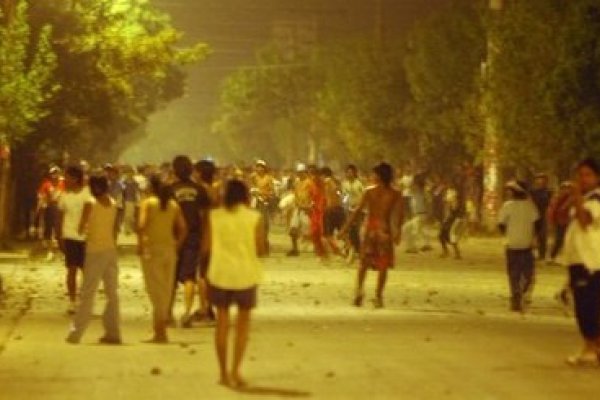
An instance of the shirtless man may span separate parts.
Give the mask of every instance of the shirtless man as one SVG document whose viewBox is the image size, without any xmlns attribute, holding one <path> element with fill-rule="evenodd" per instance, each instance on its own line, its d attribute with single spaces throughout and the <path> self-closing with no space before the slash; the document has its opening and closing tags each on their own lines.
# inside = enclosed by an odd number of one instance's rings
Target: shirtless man
<svg viewBox="0 0 600 400">
<path fill-rule="evenodd" d="M 356 219 L 364 212 L 368 214 L 364 240 L 361 250 L 361 263 L 358 274 L 356 294 L 354 304 L 358 307 L 362 306 L 364 297 L 364 283 L 368 268 L 378 270 L 379 274 L 376 297 L 374 304 L 376 308 L 383 308 L 383 294 L 387 278 L 388 269 L 392 268 L 394 264 L 394 246 L 400 243 L 403 218 L 402 196 L 400 192 L 392 188 L 393 180 L 393 169 L 389 164 L 383 163 L 373 169 L 374 177 L 374 186 L 366 191 L 357 209 L 346 224 L 340 235 L 345 236 Z"/>
<path fill-rule="evenodd" d="M 255 168 L 255 172 L 252 176 L 252 193 L 255 199 L 255 208 L 262 214 L 265 226 L 265 239 L 266 248 L 269 249 L 269 242 L 268 238 L 269 234 L 270 220 L 270 206 L 275 197 L 275 188 L 274 179 L 272 175 L 268 173 L 267 164 L 264 160 L 260 160 L 256 162 Z"/>
<path fill-rule="evenodd" d="M 310 223 L 309 216 L 312 203 L 310 196 L 310 189 L 311 183 L 308 174 L 306 164 L 299 164 L 296 170 L 297 176 L 293 183 L 294 203 L 290 218 L 289 227 L 289 233 L 292 244 L 292 248 L 287 254 L 288 257 L 295 257 L 299 256 L 299 250 L 298 243 L 300 238 L 306 238 Z"/>
</svg>

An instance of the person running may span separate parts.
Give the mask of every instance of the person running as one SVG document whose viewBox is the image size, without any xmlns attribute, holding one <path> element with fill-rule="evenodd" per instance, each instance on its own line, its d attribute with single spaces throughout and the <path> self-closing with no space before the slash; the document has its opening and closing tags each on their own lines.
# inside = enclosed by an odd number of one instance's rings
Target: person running
<svg viewBox="0 0 600 400">
<path fill-rule="evenodd" d="M 529 197 L 524 184 L 516 181 L 508 182 L 506 187 L 509 198 L 503 205 L 499 213 L 498 219 L 499 229 L 506 237 L 506 257 L 511 299 L 510 310 L 523 313 L 525 305 L 530 302 L 530 298 L 533 288 L 535 276 L 535 258 L 533 252 L 540 216 L 536 207 Z"/>
<path fill-rule="evenodd" d="M 554 227 L 554 241 L 551 249 L 550 258 L 548 265 L 553 266 L 557 266 L 557 259 L 564 246 L 564 242 L 567 230 L 570 220 L 571 199 L 572 183 L 567 181 L 562 183 L 558 192 L 552 199 L 548 208 L 547 215 L 547 219 L 549 224 Z"/>
<path fill-rule="evenodd" d="M 210 256 L 210 264 L 208 275 L 210 303 L 217 307 L 217 326 L 215 334 L 215 345 L 218 358 L 221 384 L 228 385 L 242 386 L 246 383 L 239 372 L 247 345 L 251 314 L 251 310 L 257 306 L 257 285 L 261 282 L 262 268 L 259 258 L 265 254 L 267 250 L 263 239 L 264 229 L 264 221 L 260 213 L 250 208 L 250 196 L 246 185 L 237 179 L 227 182 L 222 208 L 211 211 L 206 233 L 203 237 L 203 253 Z M 230 323 L 230 308 L 233 304 L 238 307 L 233 364 L 230 371 L 228 361 L 228 343 Z"/>
<path fill-rule="evenodd" d="M 323 260 L 328 259 L 328 254 L 323 241 L 324 229 L 324 217 L 326 205 L 325 183 L 322 174 L 315 165 L 309 166 L 310 186 L 309 192 L 311 201 L 310 222 L 310 235 L 313 243 L 315 254 Z"/>
<path fill-rule="evenodd" d="M 582 351 L 578 355 L 567 358 L 567 362 L 574 366 L 600 365 L 600 219 L 600 164 L 592 159 L 586 159 L 578 164 L 576 171 L 576 176 L 572 189 L 572 213 L 573 219 L 569 226 L 566 237 L 564 253 L 570 279 L 570 287 L 572 291 L 575 305 L 575 314 L 577 322 L 584 344 Z"/>
<path fill-rule="evenodd" d="M 76 165 L 66 167 L 65 174 L 65 182 L 66 190 L 61 196 L 59 202 L 60 215 L 59 220 L 58 236 L 59 246 L 65 255 L 66 277 L 66 285 L 70 303 L 67 312 L 70 315 L 74 314 L 76 308 L 77 292 L 77 271 L 83 269 L 85 261 L 85 236 L 79 232 L 79 226 L 85 206 L 91 196 L 88 187 L 84 186 L 84 172 L 82 168 Z"/>
<path fill-rule="evenodd" d="M 43 222 L 43 245 L 47 253 L 46 261 L 54 261 L 54 242 L 59 221 L 60 214 L 58 206 L 58 202 L 61 195 L 64 190 L 64 180 L 61 175 L 61 169 L 53 165 L 49 170 L 47 178 L 42 183 L 38 191 L 38 208 L 37 213 Z"/>
<path fill-rule="evenodd" d="M 157 343 L 168 343 L 167 329 L 170 303 L 174 288 L 178 249 L 182 247 L 187 235 L 187 227 L 182 212 L 176 201 L 172 199 L 170 188 L 163 183 L 158 175 L 150 177 L 150 185 L 152 194 L 141 203 L 138 228 L 138 254 L 140 255 L 146 289 L 153 308 L 153 322 L 154 336 L 148 342 Z"/>
<path fill-rule="evenodd" d="M 339 232 L 344 226 L 346 217 L 343 205 L 343 200 L 340 182 L 334 177 L 333 172 L 328 166 L 321 169 L 321 174 L 324 180 L 325 198 L 324 227 L 324 239 L 333 254 L 343 256 L 336 241 L 336 232 Z"/>
<path fill-rule="evenodd" d="M 464 202 L 460 193 L 455 187 L 447 187 L 444 191 L 443 201 L 441 215 L 441 226 L 439 238 L 442 249 L 442 258 L 446 258 L 450 255 L 448 247 L 452 246 L 454 253 L 455 259 L 460 260 L 462 257 L 459 244 L 464 223 Z"/>
<path fill-rule="evenodd" d="M 540 217 L 539 224 L 538 222 L 539 228 L 537 232 L 537 241 L 538 259 L 543 262 L 546 262 L 548 238 L 548 230 L 547 215 L 549 206 L 553 195 L 552 191 L 548 187 L 548 174 L 540 173 L 535 176 L 534 183 L 534 188 L 531 192 L 531 197 L 538 210 Z"/>
<path fill-rule="evenodd" d="M 115 201 L 109 196 L 109 182 L 105 176 L 92 176 L 89 183 L 92 197 L 85 206 L 79 228 L 79 235 L 86 235 L 86 253 L 83 282 L 81 290 L 81 301 L 73 320 L 70 332 L 66 340 L 72 344 L 78 344 L 91 321 L 94 302 L 101 280 L 107 301 L 105 307 L 103 315 L 104 336 L 99 339 L 101 344 L 122 344 L 119 319 L 118 270 L 116 239 L 114 227 L 117 216 L 117 207 Z"/>
<path fill-rule="evenodd" d="M 201 234 L 210 205 L 210 201 L 206 189 L 192 181 L 193 165 L 190 159 L 185 156 L 177 156 L 173 162 L 173 170 L 176 180 L 170 188 L 183 213 L 188 230 L 186 238 L 179 251 L 177 265 L 177 282 L 184 285 L 184 304 L 185 310 L 181 320 L 182 327 L 189 328 L 193 325 L 192 312 L 196 288 L 199 287 L 200 247 Z M 172 298 L 171 311 L 173 310 L 175 299 L 175 290 Z"/>
<path fill-rule="evenodd" d="M 363 183 L 359 180 L 358 173 L 358 168 L 354 165 L 348 165 L 346 169 L 346 178 L 342 184 L 342 190 L 345 200 L 344 202 L 346 206 L 346 218 L 348 218 L 357 210 L 365 190 Z M 349 243 L 348 262 L 353 263 L 355 255 L 360 253 L 360 247 L 361 243 L 360 236 L 360 231 L 364 217 L 364 215 L 359 215 L 354 222 L 352 226 L 349 227 Z"/>
<path fill-rule="evenodd" d="M 401 192 L 393 188 L 393 169 L 388 163 L 381 163 L 373 169 L 373 176 L 374 186 L 367 189 L 357 209 L 346 224 L 341 235 L 347 235 L 350 227 L 364 211 L 367 215 L 365 226 L 365 233 L 361 251 L 361 264 L 358 272 L 356 293 L 354 303 L 355 307 L 361 307 L 364 299 L 364 284 L 368 269 L 373 269 L 379 272 L 376 296 L 374 302 L 375 308 L 382 308 L 384 304 L 384 291 L 387 280 L 388 270 L 394 266 L 394 246 L 399 245 L 401 237 L 401 229 L 403 222 L 403 205 Z"/>
</svg>

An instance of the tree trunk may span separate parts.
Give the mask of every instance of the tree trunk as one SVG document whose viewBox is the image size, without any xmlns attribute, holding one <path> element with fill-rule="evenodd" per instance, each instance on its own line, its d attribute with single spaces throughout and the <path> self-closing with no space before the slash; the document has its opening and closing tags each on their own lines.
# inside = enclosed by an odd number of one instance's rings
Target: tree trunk
<svg viewBox="0 0 600 400">
<path fill-rule="evenodd" d="M 11 194 L 11 187 L 10 154 L 8 145 L 4 145 L 0 144 L 0 244 L 7 239 L 9 233 L 11 220 L 9 217 L 9 209 Z"/>
</svg>

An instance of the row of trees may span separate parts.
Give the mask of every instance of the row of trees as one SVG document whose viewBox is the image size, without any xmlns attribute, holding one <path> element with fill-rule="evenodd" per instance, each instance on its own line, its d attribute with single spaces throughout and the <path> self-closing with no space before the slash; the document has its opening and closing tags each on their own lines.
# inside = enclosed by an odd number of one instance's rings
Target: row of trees
<svg viewBox="0 0 600 400">
<path fill-rule="evenodd" d="M 173 28 L 167 15 L 152 6 L 149 0 L 112 1 L 107 0 L 0 0 L 0 141 L 11 147 L 13 170 L 18 173 L 17 195 L 22 200 L 39 178 L 35 167 L 62 160 L 68 153 L 74 159 L 83 158 L 96 162 L 111 159 L 143 132 L 148 116 L 169 102 L 183 95 L 185 79 L 184 66 L 207 57 L 209 50 L 204 43 L 186 49 L 179 46 L 181 33 Z M 6 182 L 0 191 L 5 197 L 9 189 Z M 0 218 L 0 222 L 6 222 L 7 218 Z"/>
<path fill-rule="evenodd" d="M 328 43 L 309 54 L 300 54 L 293 57 L 274 46 L 258 54 L 256 67 L 235 72 L 224 84 L 220 108 L 212 128 L 214 133 L 228 139 L 234 157 L 242 159 L 252 156 L 267 157 L 277 163 L 289 165 L 298 159 L 314 158 L 319 154 L 327 160 L 352 161 L 368 164 L 383 158 L 399 163 L 415 160 L 426 168 L 443 173 L 462 163 L 476 164 L 481 161 L 485 132 L 485 118 L 492 117 L 498 129 L 499 148 L 504 167 L 530 171 L 542 169 L 564 175 L 574 158 L 600 150 L 600 93 L 598 81 L 600 70 L 600 3 L 596 0 L 512 0 L 502 13 L 490 13 L 486 1 L 456 0 L 450 5 L 416 24 L 406 35 L 381 42 L 356 38 L 345 43 Z M 483 63 L 493 51 L 493 63 Z"/>
</svg>

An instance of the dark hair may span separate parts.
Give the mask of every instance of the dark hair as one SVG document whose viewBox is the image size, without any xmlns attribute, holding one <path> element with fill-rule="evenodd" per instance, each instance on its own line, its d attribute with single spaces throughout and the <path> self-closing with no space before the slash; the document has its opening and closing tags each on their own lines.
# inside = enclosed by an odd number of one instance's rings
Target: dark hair
<svg viewBox="0 0 600 400">
<path fill-rule="evenodd" d="M 153 174 L 149 179 L 149 181 L 153 194 L 159 198 L 161 210 L 166 210 L 169 202 L 172 197 L 172 195 L 170 187 L 164 183 L 159 174 Z"/>
<path fill-rule="evenodd" d="M 331 168 L 327 167 L 322 167 L 320 171 L 320 174 L 325 177 L 331 177 L 333 176 L 333 172 Z"/>
<path fill-rule="evenodd" d="M 82 185 L 84 181 L 84 173 L 83 168 L 79 165 L 69 165 L 65 170 L 65 175 L 71 177 L 75 180 L 76 180 L 79 185 Z"/>
<path fill-rule="evenodd" d="M 191 161 L 189 157 L 185 156 L 177 156 L 173 161 L 172 165 L 176 177 L 183 181 L 188 181 L 193 171 L 193 166 Z"/>
<path fill-rule="evenodd" d="M 107 177 L 102 175 L 94 175 L 90 177 L 89 182 L 90 191 L 95 198 L 98 198 L 107 194 L 109 190 L 109 185 Z"/>
<path fill-rule="evenodd" d="M 392 183 L 393 179 L 393 169 L 391 165 L 387 163 L 381 163 L 374 168 L 373 167 L 373 172 L 375 173 L 385 186 L 390 187 Z"/>
<path fill-rule="evenodd" d="M 578 163 L 576 167 L 577 171 L 578 170 L 582 168 L 588 168 L 593 171 L 595 175 L 600 176 L 600 164 L 593 158 L 586 158 Z"/>
<path fill-rule="evenodd" d="M 241 204 L 248 204 L 250 199 L 249 191 L 245 183 L 236 179 L 234 179 L 227 182 L 225 189 L 224 200 L 224 204 L 227 209 L 231 209 Z"/>
<path fill-rule="evenodd" d="M 350 171 L 354 173 L 354 174 L 358 174 L 358 170 L 357 166 L 353 164 L 348 164 L 346 168 L 346 171 Z"/>
<path fill-rule="evenodd" d="M 201 180 L 207 183 L 212 184 L 217 171 L 215 164 L 209 160 L 202 160 L 197 162 L 195 166 L 196 171 L 200 174 Z"/>
</svg>

